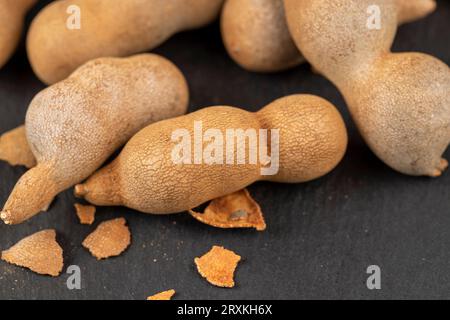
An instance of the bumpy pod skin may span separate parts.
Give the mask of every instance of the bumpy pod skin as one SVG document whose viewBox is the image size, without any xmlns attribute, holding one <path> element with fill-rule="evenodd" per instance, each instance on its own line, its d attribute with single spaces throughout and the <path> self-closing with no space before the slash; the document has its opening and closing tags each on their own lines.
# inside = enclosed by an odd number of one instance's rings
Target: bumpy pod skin
<svg viewBox="0 0 450 320">
<path fill-rule="evenodd" d="M 290 34 L 285 18 L 285 14 L 283 6 L 283 0 L 226 0 L 222 13 L 221 24 L 224 44 L 228 52 L 235 62 L 248 71 L 261 72 L 276 72 L 291 68 L 305 61 L 295 44 Z M 435 10 L 436 4 L 434 0 L 395 0 L 399 6 L 399 23 L 401 24 L 413 21 L 424 17 Z"/>
<path fill-rule="evenodd" d="M 347 144 L 347 132 L 341 116 L 334 106 L 319 97 L 307 95 L 295 95 L 278 99 L 257 113 L 252 113 L 236 108 L 224 106 L 206 108 L 188 115 L 156 123 L 143 129 L 129 141 L 119 156 L 110 164 L 92 176 L 86 183 L 75 187 L 75 194 L 97 205 L 123 205 L 146 213 L 161 214 L 181 212 L 198 206 L 207 201 L 239 190 L 259 180 L 292 183 L 304 182 L 323 176 L 334 168 L 341 160 L 345 152 Z M 225 134 L 227 129 L 279 129 L 279 171 L 274 175 L 261 175 L 261 163 L 229 164 L 207 164 L 203 162 L 199 164 L 175 164 L 171 155 L 175 145 L 171 138 L 174 131 L 180 129 L 187 129 L 190 135 L 194 136 L 194 123 L 200 120 L 206 133 L 208 128 Z M 245 145 L 247 155 L 249 151 L 249 144 Z"/>
<path fill-rule="evenodd" d="M 275 72 L 284 70 L 297 65 L 304 61 L 304 60 L 292 39 L 290 35 L 286 21 L 282 0 L 227 0 L 224 5 L 221 20 L 222 37 L 226 48 L 231 57 L 242 67 L 247 70 L 257 72 Z"/>
<path fill-rule="evenodd" d="M 446 64 L 431 56 L 419 53 L 408 53 L 394 54 L 389 51 L 396 33 L 400 7 L 394 1 L 384 0 L 341 0 L 331 1 L 309 0 L 284 0 L 290 30 L 299 48 L 311 64 L 334 83 L 344 95 L 353 118 L 364 138 L 376 155 L 392 168 L 404 174 L 414 175 L 439 176 L 447 166 L 447 161 L 441 158 L 450 141 L 450 69 Z M 380 8 L 381 29 L 367 28 L 369 16 L 368 8 L 375 5 Z"/>
<path fill-rule="evenodd" d="M 25 15 L 38 0 L 2 0 L 0 3 L 0 69 L 7 62 L 12 55 L 18 44 L 22 33 Z"/>
<path fill-rule="evenodd" d="M 78 67 L 91 59 L 108 56 L 115 57 L 122 57 L 150 50 L 156 47 L 178 32 L 203 26 L 213 21 L 219 13 L 223 0 L 75 0 L 55 1 L 42 10 L 34 20 L 30 28 L 27 41 L 28 56 L 33 69 L 38 77 L 45 83 L 51 84 L 64 79 Z M 80 29 L 67 29 L 67 20 L 69 16 L 66 11 L 72 4 L 80 8 L 81 20 Z"/>
<path fill-rule="evenodd" d="M 87 178 L 118 148 L 137 132 L 150 123 L 184 114 L 187 110 L 188 98 L 188 88 L 183 75 L 171 62 L 159 56 L 151 54 L 145 54 L 127 58 L 100 58 L 87 63 L 81 67 L 68 78 L 46 89 L 37 95 L 30 104 L 26 118 L 27 137 L 32 151 L 36 157 L 38 165 L 24 174 L 15 187 L 4 207 L 0 217 L 8 224 L 16 224 L 22 222 L 48 207 L 57 194 Z"/>
</svg>

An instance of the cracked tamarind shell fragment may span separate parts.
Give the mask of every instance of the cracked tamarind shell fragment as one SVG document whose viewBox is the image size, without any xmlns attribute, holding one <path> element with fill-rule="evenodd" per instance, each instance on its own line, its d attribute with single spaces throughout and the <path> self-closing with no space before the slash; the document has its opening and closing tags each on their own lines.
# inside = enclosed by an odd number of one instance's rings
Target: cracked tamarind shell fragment
<svg viewBox="0 0 450 320">
<path fill-rule="evenodd" d="M 99 260 L 119 255 L 131 244 L 131 236 L 129 228 L 126 225 L 126 221 L 123 217 L 102 222 L 96 229 L 96 230 L 86 237 L 82 244 L 86 248 L 90 251 L 91 254 Z"/>
<path fill-rule="evenodd" d="M 195 258 L 195 262 L 197 269 L 201 276 L 205 278 L 210 283 L 218 287 L 231 288 L 235 286 L 234 277 L 234 273 L 238 263 L 241 259 L 241 257 L 233 252 L 220 246 L 214 246 L 211 250 L 200 258 Z"/>
<path fill-rule="evenodd" d="M 9 249 L 2 252 L 1 259 L 9 263 L 19 266 L 27 268 L 39 274 L 48 275 L 56 277 L 60 274 L 63 268 L 63 251 L 59 244 L 57 243 L 55 230 L 43 230 L 27 237 L 23 239 Z"/>
<path fill-rule="evenodd" d="M 36 164 L 36 159 L 33 154 L 28 143 L 26 136 L 25 130 L 25 126 L 23 125 L 7 132 L 0 136 L 0 159 L 7 162 L 13 166 L 21 165 L 30 168 L 34 167 Z"/>
<path fill-rule="evenodd" d="M 95 219 L 96 207 L 91 205 L 84 205 L 77 203 L 74 206 L 76 210 L 76 212 L 81 224 L 92 225 Z"/>
<path fill-rule="evenodd" d="M 171 298 L 175 295 L 176 291 L 172 289 L 171 289 L 148 297 L 147 300 L 171 300 Z"/>
<path fill-rule="evenodd" d="M 256 201 L 252 198 L 247 189 L 243 189 L 234 193 L 212 200 L 203 213 L 199 213 L 190 209 L 189 212 L 196 220 L 208 225 L 220 228 L 254 228 L 259 231 L 262 231 L 266 229 L 266 224 L 260 207 Z"/>
</svg>

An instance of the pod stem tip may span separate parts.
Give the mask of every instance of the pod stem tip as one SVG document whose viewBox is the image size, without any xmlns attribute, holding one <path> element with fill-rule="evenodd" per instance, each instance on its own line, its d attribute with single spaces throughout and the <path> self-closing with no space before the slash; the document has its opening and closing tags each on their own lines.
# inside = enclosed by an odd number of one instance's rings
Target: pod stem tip
<svg viewBox="0 0 450 320">
<path fill-rule="evenodd" d="M 85 196 L 88 192 L 88 191 L 85 185 L 83 184 L 79 184 L 74 187 L 74 194 L 77 198 L 81 198 Z"/>
<path fill-rule="evenodd" d="M 8 210 L 3 210 L 2 212 L 1 210 L 0 216 L 1 220 L 6 224 L 8 225 L 12 224 L 11 217 L 11 212 Z"/>
</svg>

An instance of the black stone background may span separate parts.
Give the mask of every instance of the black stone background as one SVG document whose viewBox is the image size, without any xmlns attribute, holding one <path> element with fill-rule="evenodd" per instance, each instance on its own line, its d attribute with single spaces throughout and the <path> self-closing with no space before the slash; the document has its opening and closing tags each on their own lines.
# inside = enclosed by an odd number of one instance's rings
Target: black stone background
<svg viewBox="0 0 450 320">
<path fill-rule="evenodd" d="M 0 249 L 5 250 L 24 237 L 45 228 L 56 228 L 65 256 L 65 267 L 76 263 L 82 269 L 82 290 L 69 291 L 66 286 L 67 274 L 54 278 L 37 275 L 27 270 L 0 261 L 0 299 L 145 299 L 148 295 L 171 288 L 177 289 L 177 299 L 336 299 L 450 298 L 450 172 L 437 179 L 410 177 L 394 172 L 377 159 L 363 142 L 350 119 L 341 95 L 326 79 L 312 73 L 306 64 L 289 71 L 271 75 L 253 74 L 240 69 L 227 55 L 222 44 L 219 27 L 218 23 L 203 29 L 179 34 L 154 51 L 174 61 L 185 74 L 191 89 L 190 111 L 216 104 L 238 106 L 255 111 L 277 98 L 294 93 L 313 93 L 328 99 L 336 105 L 345 117 L 350 137 L 349 148 L 344 160 L 334 172 L 314 182 L 292 185 L 257 183 L 249 188 L 264 210 L 268 228 L 262 234 L 252 230 L 220 230 L 201 224 L 185 214 L 166 216 L 144 215 L 125 208 L 98 208 L 95 226 L 80 226 L 73 208 L 75 200 L 70 190 L 60 195 L 48 213 L 42 214 L 19 226 L 0 225 Z M 6 67 L 0 70 L 0 133 L 22 124 L 29 101 L 44 87 L 31 72 L 23 45 Z M 439 1 L 438 11 L 423 20 L 400 27 L 393 50 L 426 52 L 450 64 L 450 1 Z M 132 232 L 132 245 L 122 256 L 98 262 L 81 246 L 81 242 L 99 222 L 125 215 Z M 197 274 L 193 259 L 209 250 L 212 245 L 222 245 L 242 255 L 243 259 L 237 270 L 235 289 L 222 289 L 211 286 Z M 15 183 L 25 170 L 0 163 L 0 203 L 4 203 Z M 369 291 L 366 286 L 366 268 L 373 264 L 380 265 L 382 273 L 382 290 Z"/>
</svg>

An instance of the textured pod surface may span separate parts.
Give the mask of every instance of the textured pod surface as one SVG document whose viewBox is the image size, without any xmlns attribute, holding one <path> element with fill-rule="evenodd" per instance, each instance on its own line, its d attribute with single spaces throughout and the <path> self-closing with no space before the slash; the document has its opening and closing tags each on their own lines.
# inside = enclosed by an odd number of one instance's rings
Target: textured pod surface
<svg viewBox="0 0 450 320">
<path fill-rule="evenodd" d="M 249 71 L 264 72 L 274 72 L 284 70 L 299 64 L 304 60 L 292 39 L 290 35 L 286 21 L 282 0 L 227 0 L 224 5 L 221 20 L 222 37 L 226 48 L 231 57 L 241 66 Z"/>
<path fill-rule="evenodd" d="M 1 258 L 5 261 L 16 265 L 28 268 L 36 273 L 45 275 L 58 276 L 61 272 L 63 268 L 63 250 L 57 242 L 56 239 L 56 232 L 53 230 L 43 230 L 27 237 L 23 239 L 9 249 L 2 252 Z"/>
<path fill-rule="evenodd" d="M 235 286 L 234 275 L 237 266 L 241 259 L 241 257 L 232 251 L 219 246 L 213 246 L 210 251 L 201 257 L 197 257 L 194 261 L 201 276 L 207 280 L 210 283 L 218 287 L 231 288 Z"/>
<path fill-rule="evenodd" d="M 266 180 L 290 183 L 304 182 L 323 176 L 334 168 L 341 160 L 345 152 L 347 144 L 347 132 L 341 116 L 334 106 L 325 100 L 318 97 L 307 95 L 293 95 L 275 101 L 255 114 L 236 108 L 224 106 L 206 108 L 184 116 L 156 123 L 143 129 L 129 141 L 117 159 L 94 175 L 85 184 L 76 186 L 76 194 L 97 205 L 124 205 L 148 213 L 170 213 L 181 212 L 198 206 L 205 202 L 237 191 L 259 180 Z M 183 129 L 191 136 L 196 135 L 194 125 L 201 122 L 205 131 L 225 133 L 229 129 L 256 129 L 279 130 L 279 152 L 278 171 L 272 175 L 262 175 L 262 165 L 259 160 L 252 165 L 248 160 L 243 164 L 229 163 L 222 159 L 221 163 L 175 163 L 172 158 L 172 153 L 176 144 L 171 139 L 173 132 Z M 250 154 L 249 142 L 242 148 L 246 155 Z M 264 142 L 264 147 L 270 149 L 272 144 L 268 145 Z"/>
<path fill-rule="evenodd" d="M 23 28 L 24 20 L 26 12 L 38 1 L 36 0 L 2 0 L 0 3 L 0 68 L 8 61 L 16 48 L 19 42 Z"/>
<path fill-rule="evenodd" d="M 390 49 L 397 30 L 398 16 L 407 16 L 397 2 L 386 0 L 369 1 L 371 0 L 351 1 L 285 0 L 285 4 L 289 27 L 298 46 L 311 64 L 332 81 L 344 95 L 353 118 L 367 143 L 380 159 L 399 172 L 412 175 L 439 176 L 447 166 L 447 161 L 441 158 L 450 141 L 450 69 L 446 64 L 426 54 L 414 53 L 392 54 Z M 368 28 L 369 19 L 368 8 L 375 5 L 380 9 L 380 28 Z M 434 9 L 433 2 L 423 1 L 425 11 Z"/>
<path fill-rule="evenodd" d="M 213 21 L 219 13 L 223 0 L 75 0 L 64 0 L 54 2 L 44 8 L 34 20 L 30 28 L 27 41 L 28 56 L 34 71 L 43 82 L 50 84 L 64 79 L 74 71 L 79 66 L 92 59 L 106 56 L 121 57 L 150 50 L 156 47 L 177 32 L 203 26 Z M 75 5 L 80 9 L 81 24 L 79 29 L 69 29 L 66 25 L 69 16 L 66 12 L 69 7 Z"/>
<path fill-rule="evenodd" d="M 39 165 L 24 174 L 17 184 L 4 207 L 0 217 L 7 223 L 19 223 L 41 211 L 46 209 L 56 195 L 60 192 L 87 178 L 119 147 L 138 131 L 150 123 L 164 119 L 181 115 L 186 112 L 188 101 L 188 89 L 183 75 L 171 62 L 159 56 L 151 54 L 145 54 L 127 58 L 102 58 L 94 60 L 81 67 L 67 79 L 44 90 L 37 95 L 30 104 L 26 118 L 26 130 L 29 143 Z"/>
<path fill-rule="evenodd" d="M 283 0 L 227 0 L 224 6 L 221 20 L 223 41 L 227 50 L 232 58 L 246 70 L 260 72 L 275 72 L 293 67 L 305 61 L 295 44 L 292 38 L 287 25 L 283 5 Z M 435 10 L 436 4 L 434 0 L 394 0 L 399 6 L 398 19 L 399 24 L 410 22 L 424 17 Z"/>
<path fill-rule="evenodd" d="M 119 255 L 127 249 L 131 242 L 131 234 L 124 218 L 118 218 L 103 222 L 96 228 L 97 229 L 86 237 L 82 244 L 85 248 L 89 250 L 91 254 L 99 260 Z"/>
</svg>

